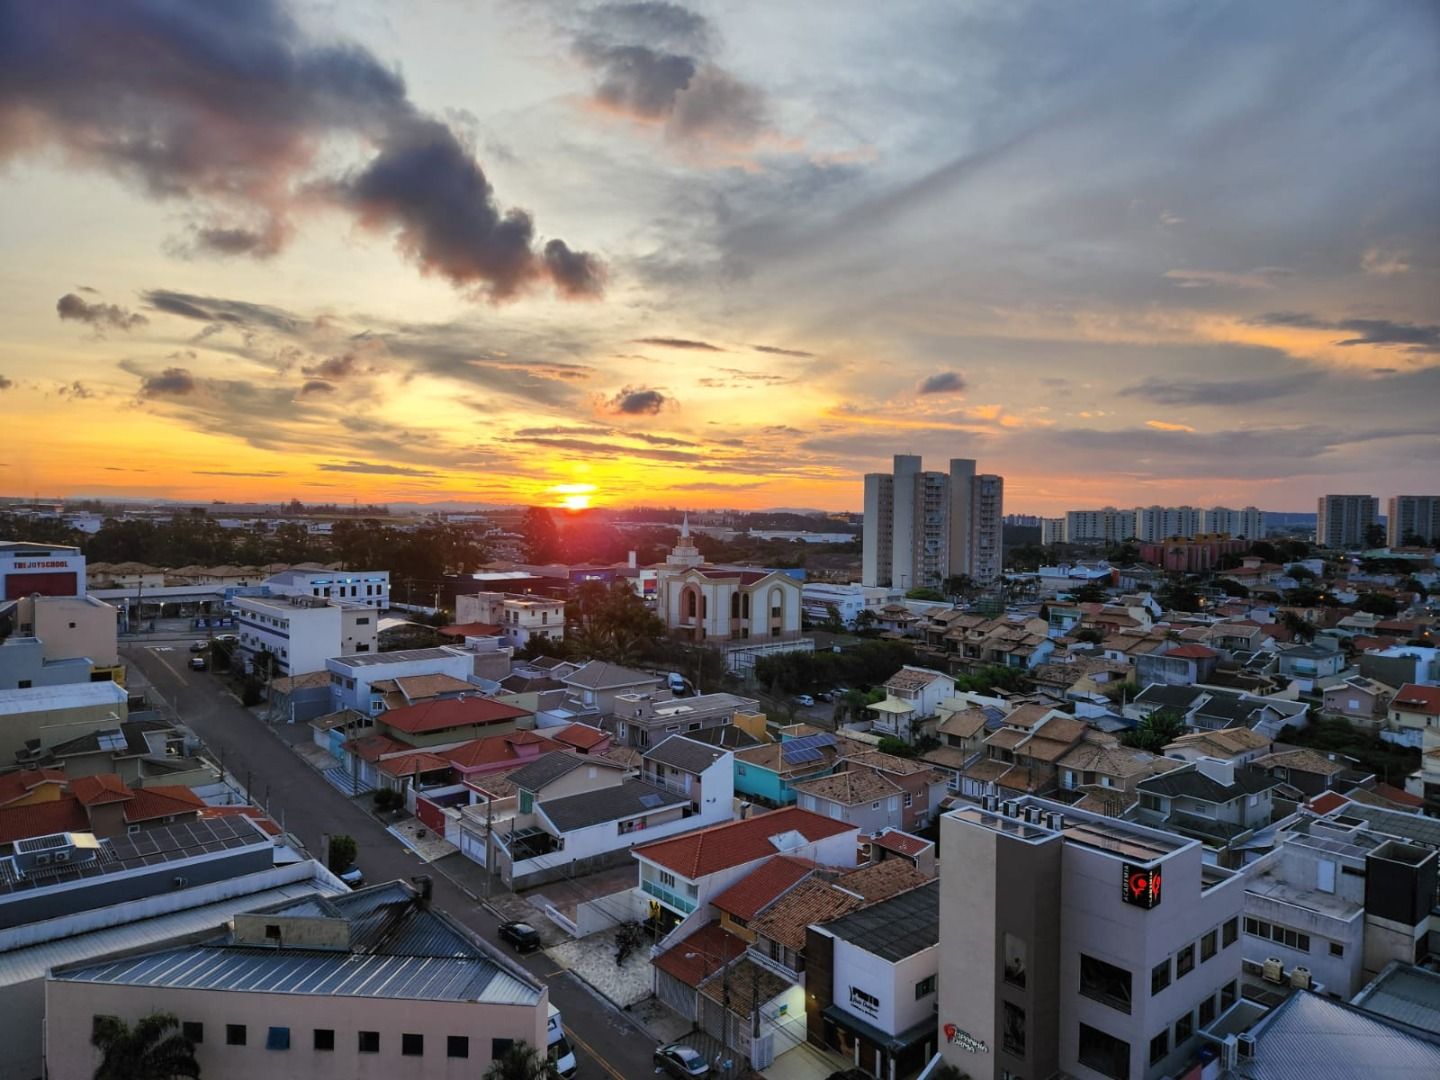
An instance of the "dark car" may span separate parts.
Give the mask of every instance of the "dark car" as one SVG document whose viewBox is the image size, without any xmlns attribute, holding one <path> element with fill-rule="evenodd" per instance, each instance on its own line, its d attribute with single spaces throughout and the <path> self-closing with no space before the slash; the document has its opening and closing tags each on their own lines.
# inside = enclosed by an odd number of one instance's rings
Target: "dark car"
<svg viewBox="0 0 1440 1080">
<path fill-rule="evenodd" d="M 189 651 L 193 653 L 200 653 L 204 651 L 208 648 L 208 642 L 202 639 L 197 639 L 190 644 Z"/>
<path fill-rule="evenodd" d="M 530 924 L 520 921 L 512 921 L 502 924 L 499 928 L 499 935 L 501 939 L 509 943 L 520 953 L 532 952 L 540 948 L 541 942 L 539 934 Z"/>
<path fill-rule="evenodd" d="M 655 1050 L 653 1060 L 656 1067 L 668 1076 L 681 1079 L 707 1076 L 711 1068 L 702 1054 L 692 1047 L 679 1043 L 672 1043 Z"/>
<path fill-rule="evenodd" d="M 198 655 L 190 658 L 189 665 L 192 670 L 201 671 L 207 670 L 207 663 L 206 658 L 202 655 Z"/>
</svg>

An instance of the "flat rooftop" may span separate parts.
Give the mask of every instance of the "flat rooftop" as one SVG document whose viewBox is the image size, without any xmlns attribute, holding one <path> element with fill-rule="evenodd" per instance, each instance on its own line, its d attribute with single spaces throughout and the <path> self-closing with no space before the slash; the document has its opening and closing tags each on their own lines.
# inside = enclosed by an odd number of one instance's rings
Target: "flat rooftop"
<svg viewBox="0 0 1440 1080">
<path fill-rule="evenodd" d="M 333 662 L 350 667 L 361 667 L 462 658 L 469 658 L 472 654 L 453 649 L 437 647 L 424 649 L 403 650 L 380 653 L 361 653 L 334 658 Z"/>
<path fill-rule="evenodd" d="M 1017 807 L 1017 816 L 1009 816 L 1001 810 L 992 811 L 972 806 L 951 811 L 947 816 L 1028 842 L 1037 842 L 1058 836 L 1067 842 L 1140 863 L 1153 861 L 1185 848 L 1196 841 L 1146 827 L 1078 810 L 1063 804 L 1028 797 L 1013 801 Z M 1027 807 L 1043 811 L 1039 820 L 1026 820 L 1024 813 Z M 1062 823 L 1057 831 L 1048 824 L 1044 814 L 1055 814 Z"/>
</svg>

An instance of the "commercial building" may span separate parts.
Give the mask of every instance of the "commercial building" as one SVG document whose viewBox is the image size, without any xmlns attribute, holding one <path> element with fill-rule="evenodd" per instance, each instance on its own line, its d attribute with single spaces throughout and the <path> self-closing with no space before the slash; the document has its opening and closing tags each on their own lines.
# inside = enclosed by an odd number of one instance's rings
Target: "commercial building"
<svg viewBox="0 0 1440 1080">
<path fill-rule="evenodd" d="M 1201 844 L 1172 834 L 1027 796 L 1002 803 L 989 796 L 982 806 L 957 809 L 941 817 L 941 863 L 964 871 L 940 876 L 939 1044 L 945 1061 L 976 1078 L 1071 1076 L 1083 1079 L 1148 1080 L 1180 1073 L 1199 1047 L 1198 1032 L 1239 998 L 1243 881 L 1230 872 L 1204 863 Z"/>
<path fill-rule="evenodd" d="M 1367 531 L 1378 523 L 1379 499 L 1368 495 L 1323 495 L 1317 501 L 1317 521 L 1316 542 L 1323 548 L 1350 548 L 1362 546 L 1366 541 Z"/>
<path fill-rule="evenodd" d="M 67 596 L 28 595 L 15 600 L 11 617 L 18 637 L 34 637 L 40 644 L 40 654 L 44 664 L 52 665 L 70 661 L 88 661 L 87 679 L 110 679 L 124 683 L 123 668 L 119 660 L 117 644 L 117 609 L 100 600 L 87 595 Z M 0 611 L 6 604 L 0 600 Z"/>
<path fill-rule="evenodd" d="M 826 582 L 805 582 L 802 587 L 804 615 L 815 624 L 825 623 L 833 614 L 846 629 L 855 629 L 863 611 L 876 615 L 887 602 L 901 600 L 901 595 L 885 587 L 868 587 L 857 584 L 842 584 Z"/>
<path fill-rule="evenodd" d="M 123 687 L 107 680 L 52 686 L 38 686 L 0 691 L 0 763 L 13 764 L 20 753 L 41 753 L 49 747 L 96 730 L 113 728 L 128 719 L 128 696 Z"/>
<path fill-rule="evenodd" d="M 531 594 L 515 594 L 499 592 L 481 592 L 470 595 L 457 595 L 455 602 L 455 622 L 460 625 L 479 624 L 498 627 L 507 644 L 521 649 L 533 640 L 558 641 L 563 640 L 565 627 L 565 606 L 563 601 Z"/>
<path fill-rule="evenodd" d="M 86 572 L 85 557 L 76 547 L 64 545 L 36 544 L 17 541 L 0 541 L 0 601 L 17 599 L 34 594 L 45 596 L 83 596 L 86 588 Z"/>
<path fill-rule="evenodd" d="M 984 585 L 997 580 L 1001 571 L 1003 515 L 1003 478 L 992 474 L 977 474 L 974 459 L 951 459 L 948 473 L 922 470 L 919 456 L 895 455 L 892 474 L 866 474 L 864 481 L 864 518 L 862 528 L 862 579 L 864 586 L 891 586 L 903 591 L 923 587 L 940 588 L 948 577 L 963 574 Z"/>
<path fill-rule="evenodd" d="M 1440 495 L 1397 495 L 1390 498 L 1387 505 L 1387 542 L 1390 547 L 1403 546 L 1418 539 L 1421 545 L 1440 546 Z"/>
<path fill-rule="evenodd" d="M 231 602 L 237 622 L 240 652 L 249 668 L 261 652 L 268 652 L 274 659 L 277 673 L 287 675 L 323 671 L 329 658 L 374 652 L 376 648 L 378 611 L 360 604 L 321 599 L 303 595 L 286 596 L 235 596 Z"/>
<path fill-rule="evenodd" d="M 546 986 L 458 923 L 429 905 L 429 882 L 421 879 L 418 889 L 397 881 L 330 898 L 316 894 L 234 916 L 230 928 L 207 941 L 177 943 L 128 956 L 57 968 L 46 981 L 45 1065 L 51 1077 L 91 1076 L 99 1059 L 88 1038 L 95 1016 L 113 1016 L 130 1023 L 158 1010 L 178 1016 L 206 1080 L 387 1076 L 477 1076 L 516 1042 L 545 1047 L 548 997 Z"/>
<path fill-rule="evenodd" d="M 390 583 L 388 571 L 369 570 L 363 571 L 344 571 L 326 568 L 314 569 L 295 567 L 270 576 L 264 584 L 273 594 L 304 596 L 320 599 L 331 599 L 383 610 L 390 607 Z"/>
</svg>

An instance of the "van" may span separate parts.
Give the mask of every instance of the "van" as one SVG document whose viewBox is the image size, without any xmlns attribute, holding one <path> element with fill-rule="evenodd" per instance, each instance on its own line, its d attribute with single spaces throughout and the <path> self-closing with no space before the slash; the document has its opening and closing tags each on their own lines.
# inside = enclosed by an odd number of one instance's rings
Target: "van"
<svg viewBox="0 0 1440 1080">
<path fill-rule="evenodd" d="M 679 694 L 685 694 L 687 687 L 686 681 L 681 674 L 674 672 L 670 672 L 667 676 L 667 684 L 668 688 L 672 693 Z"/>
<path fill-rule="evenodd" d="M 568 1080 L 577 1074 L 577 1059 L 563 1028 L 560 1010 L 553 1005 L 549 1005 L 547 1023 L 547 1057 L 558 1073 Z"/>
</svg>

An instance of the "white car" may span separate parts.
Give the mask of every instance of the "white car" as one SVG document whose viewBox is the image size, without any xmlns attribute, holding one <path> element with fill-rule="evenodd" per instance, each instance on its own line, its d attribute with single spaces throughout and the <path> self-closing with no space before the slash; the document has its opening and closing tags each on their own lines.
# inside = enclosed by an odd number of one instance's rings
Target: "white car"
<svg viewBox="0 0 1440 1080">
<path fill-rule="evenodd" d="M 796 695 L 795 701 L 800 705 L 806 707 L 813 707 L 815 704 L 815 699 L 810 695 L 806 694 Z"/>
</svg>

